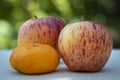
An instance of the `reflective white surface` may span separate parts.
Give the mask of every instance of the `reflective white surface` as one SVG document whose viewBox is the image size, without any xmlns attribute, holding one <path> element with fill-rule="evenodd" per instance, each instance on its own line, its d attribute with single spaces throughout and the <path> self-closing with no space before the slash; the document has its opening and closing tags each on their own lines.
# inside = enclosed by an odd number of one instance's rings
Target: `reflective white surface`
<svg viewBox="0 0 120 80">
<path fill-rule="evenodd" d="M 111 56 L 107 63 L 104 67 L 100 72 L 91 73 L 83 72 L 72 72 L 68 70 L 68 69 L 65 65 L 62 60 L 61 60 L 60 64 L 55 72 L 44 74 L 32 75 L 28 75 L 22 74 L 16 71 L 11 67 L 9 63 L 9 59 L 11 52 L 11 50 L 0 50 L 0 80 L 120 80 L 120 49 L 113 49 Z"/>
</svg>

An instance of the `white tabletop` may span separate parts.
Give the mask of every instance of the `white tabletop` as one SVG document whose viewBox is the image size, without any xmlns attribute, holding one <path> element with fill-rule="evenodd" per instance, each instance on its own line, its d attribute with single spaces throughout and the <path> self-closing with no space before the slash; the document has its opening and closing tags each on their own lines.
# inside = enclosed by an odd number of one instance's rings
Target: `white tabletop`
<svg viewBox="0 0 120 80">
<path fill-rule="evenodd" d="M 107 63 L 104 67 L 100 72 L 91 73 L 79 72 L 73 72 L 69 71 L 67 67 L 65 65 L 62 60 L 61 60 L 60 64 L 55 72 L 45 74 L 33 75 L 28 75 L 22 74 L 16 71 L 11 67 L 9 63 L 9 59 L 11 52 L 11 50 L 0 50 L 0 80 L 120 80 L 120 49 L 113 49 L 111 56 Z"/>
</svg>

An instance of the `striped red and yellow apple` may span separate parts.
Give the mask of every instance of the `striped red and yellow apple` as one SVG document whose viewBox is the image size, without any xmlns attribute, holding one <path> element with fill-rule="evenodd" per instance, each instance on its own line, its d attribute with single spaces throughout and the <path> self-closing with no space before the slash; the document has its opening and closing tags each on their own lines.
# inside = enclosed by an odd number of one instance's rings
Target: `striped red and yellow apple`
<svg viewBox="0 0 120 80">
<path fill-rule="evenodd" d="M 28 20 L 22 24 L 22 25 L 19 30 L 18 35 L 18 45 L 26 43 L 34 43 L 47 44 L 53 46 L 55 48 L 56 48 L 59 35 L 59 34 L 61 30 L 64 26 L 64 22 L 60 19 L 56 17 L 48 17 L 44 18 L 37 18 L 29 20 Z"/>
<path fill-rule="evenodd" d="M 103 24 L 95 22 L 89 21 L 83 21 L 81 22 L 77 22 L 66 25 L 62 30 L 59 37 L 58 41 L 58 45 L 59 51 L 65 63 L 71 71 L 85 71 L 92 72 L 101 70 L 108 60 L 110 56 L 112 49 L 112 38 L 110 33 L 107 28 Z"/>
</svg>

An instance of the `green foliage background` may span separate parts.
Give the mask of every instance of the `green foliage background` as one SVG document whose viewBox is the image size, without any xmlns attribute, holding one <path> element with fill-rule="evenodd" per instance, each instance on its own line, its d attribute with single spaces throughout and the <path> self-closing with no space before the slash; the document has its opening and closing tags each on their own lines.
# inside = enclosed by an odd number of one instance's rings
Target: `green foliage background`
<svg viewBox="0 0 120 80">
<path fill-rule="evenodd" d="M 120 27 L 120 4 L 119 6 L 120 0 L 0 0 L 0 49 L 9 49 L 14 48 L 17 44 L 17 35 L 19 28 L 23 22 L 34 17 L 35 15 L 40 18 L 42 17 L 51 16 L 57 16 L 61 18 L 65 21 L 66 24 L 72 22 L 81 21 L 81 16 L 84 15 L 86 20 L 88 20 L 100 22 L 106 25 L 111 32 L 113 37 L 114 47 L 115 48 L 120 48 L 120 39 L 119 35 Z"/>
</svg>

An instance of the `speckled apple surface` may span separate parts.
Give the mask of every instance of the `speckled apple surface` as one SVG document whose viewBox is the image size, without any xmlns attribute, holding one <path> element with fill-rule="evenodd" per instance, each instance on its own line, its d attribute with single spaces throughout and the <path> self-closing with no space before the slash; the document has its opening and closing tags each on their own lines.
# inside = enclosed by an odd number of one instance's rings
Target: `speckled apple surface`
<svg viewBox="0 0 120 80">
<path fill-rule="evenodd" d="M 55 17 L 47 17 L 45 18 L 37 18 L 29 20 L 23 23 L 20 28 L 18 34 L 18 44 L 21 45 L 19 44 L 30 43 L 35 43 L 46 44 L 50 45 L 54 47 L 56 47 L 57 42 L 59 35 L 59 34 L 61 30 L 64 26 L 64 22 L 60 19 Z"/>
<path fill-rule="evenodd" d="M 110 33 L 107 28 L 103 25 L 99 23 L 87 21 L 82 21 L 84 22 L 78 22 L 69 24 L 64 27 L 60 34 L 59 40 L 58 41 L 58 45 L 61 56 L 63 59 L 65 63 L 71 71 L 97 71 L 101 70 L 101 69 L 106 63 L 110 56 L 112 48 L 112 38 Z"/>
</svg>

